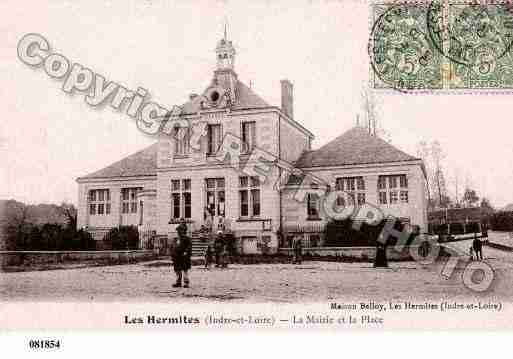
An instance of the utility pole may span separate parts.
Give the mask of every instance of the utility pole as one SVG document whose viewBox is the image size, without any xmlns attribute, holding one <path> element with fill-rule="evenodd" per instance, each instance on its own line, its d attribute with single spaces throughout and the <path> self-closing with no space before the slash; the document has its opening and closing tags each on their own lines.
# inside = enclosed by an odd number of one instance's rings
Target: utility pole
<svg viewBox="0 0 513 359">
<path fill-rule="evenodd" d="M 455 189 L 456 193 L 455 194 L 456 204 L 458 208 L 459 206 L 459 186 L 458 188 L 459 183 L 457 182 L 459 182 L 457 170 L 456 168 L 455 181 Z"/>
</svg>

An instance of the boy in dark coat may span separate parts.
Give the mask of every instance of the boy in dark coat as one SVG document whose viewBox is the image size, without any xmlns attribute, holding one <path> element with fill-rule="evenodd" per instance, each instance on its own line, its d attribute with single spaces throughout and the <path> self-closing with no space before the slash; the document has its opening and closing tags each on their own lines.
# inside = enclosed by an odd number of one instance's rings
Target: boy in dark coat
<svg viewBox="0 0 513 359">
<path fill-rule="evenodd" d="M 483 259 L 482 250 L 482 243 L 476 236 L 475 238 L 472 245 L 475 253 L 476 259 L 477 260 L 481 260 Z"/>
<path fill-rule="evenodd" d="M 189 281 L 188 272 L 191 268 L 192 244 L 191 240 L 187 235 L 187 227 L 183 219 L 180 224 L 177 228 L 178 237 L 176 243 L 172 256 L 173 262 L 173 267 L 177 277 L 176 282 L 173 287 L 182 287 L 182 278 L 184 283 L 183 287 L 188 288 L 189 286 Z"/>
<path fill-rule="evenodd" d="M 176 231 L 180 236 L 180 232 L 181 233 L 185 235 L 186 235 L 188 229 L 185 221 L 182 217 L 180 220 L 180 224 L 176 227 Z"/>
</svg>

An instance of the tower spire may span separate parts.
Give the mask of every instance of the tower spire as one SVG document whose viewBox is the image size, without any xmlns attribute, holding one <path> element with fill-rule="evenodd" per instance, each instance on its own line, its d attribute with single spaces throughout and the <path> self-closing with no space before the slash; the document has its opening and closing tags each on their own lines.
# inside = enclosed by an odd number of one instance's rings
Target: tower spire
<svg viewBox="0 0 513 359">
<path fill-rule="evenodd" d="M 225 69 L 229 69 L 233 70 L 234 66 L 235 49 L 232 43 L 232 41 L 228 40 L 228 22 L 225 17 L 224 27 L 223 38 L 219 40 L 216 47 L 217 67 L 218 70 Z"/>
<path fill-rule="evenodd" d="M 225 16 L 223 36 L 217 43 L 216 50 L 217 65 L 214 74 L 214 82 L 224 89 L 229 91 L 231 101 L 235 101 L 237 95 L 235 90 L 237 82 L 237 76 L 234 70 L 234 65 L 236 52 L 234 47 L 232 41 L 228 39 L 228 21 Z"/>
</svg>

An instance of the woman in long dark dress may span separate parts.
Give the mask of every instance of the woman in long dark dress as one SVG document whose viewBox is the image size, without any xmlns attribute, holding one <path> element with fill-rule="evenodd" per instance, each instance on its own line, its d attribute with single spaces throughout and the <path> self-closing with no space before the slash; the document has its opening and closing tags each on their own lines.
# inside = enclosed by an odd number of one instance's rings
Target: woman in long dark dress
<svg viewBox="0 0 513 359">
<path fill-rule="evenodd" d="M 376 249 L 376 254 L 375 258 L 374 267 L 388 267 L 388 262 L 386 254 L 386 247 L 383 243 L 378 243 Z"/>
</svg>

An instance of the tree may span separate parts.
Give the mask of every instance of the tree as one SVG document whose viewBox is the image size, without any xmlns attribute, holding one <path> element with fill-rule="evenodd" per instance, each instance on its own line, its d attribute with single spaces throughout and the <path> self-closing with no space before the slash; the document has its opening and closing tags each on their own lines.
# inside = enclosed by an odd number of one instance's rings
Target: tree
<svg viewBox="0 0 513 359">
<path fill-rule="evenodd" d="M 488 199 L 489 198 L 484 197 L 481 199 L 480 206 L 482 208 L 489 209 L 493 210 L 493 207 Z"/>
<path fill-rule="evenodd" d="M 464 194 L 463 199 L 467 206 L 472 207 L 476 203 L 479 201 L 479 197 L 477 195 L 475 190 L 468 188 L 466 188 Z"/>
<path fill-rule="evenodd" d="M 417 147 L 417 156 L 423 161 L 426 174 L 426 187 L 427 197 L 428 208 L 434 209 L 435 204 L 432 197 L 431 181 L 430 181 L 432 170 L 430 164 L 430 148 L 426 141 L 420 141 Z"/>
<path fill-rule="evenodd" d="M 4 214 L 5 216 L 5 225 L 7 232 L 7 237 L 6 246 L 10 249 L 18 249 L 21 245 L 22 249 L 26 247 L 29 228 L 29 223 L 28 219 L 29 213 L 29 207 L 23 203 L 13 200 L 9 200 L 5 202 Z"/>
<path fill-rule="evenodd" d="M 445 178 L 443 170 L 443 159 L 446 157 L 439 142 L 435 140 L 431 145 L 431 153 L 433 164 L 433 176 L 434 184 L 439 206 L 443 208 L 443 197 L 446 196 L 446 187 Z"/>
<path fill-rule="evenodd" d="M 429 144 L 425 141 L 420 141 L 417 147 L 417 156 L 422 159 L 426 170 L 427 190 L 427 195 L 428 209 L 434 210 L 437 207 L 444 208 L 448 206 L 451 202 L 447 193 L 447 189 L 443 163 L 445 155 L 439 142 L 438 141 L 434 141 Z"/>
<path fill-rule="evenodd" d="M 451 207 L 452 203 L 452 202 L 451 198 L 447 195 L 442 195 L 440 203 L 440 207 L 445 208 Z"/>
<path fill-rule="evenodd" d="M 458 169 L 456 168 L 454 171 L 454 178 L 455 196 L 454 194 L 455 207 L 458 208 L 460 207 L 460 197 L 459 192 L 460 178 L 460 174 Z"/>
<path fill-rule="evenodd" d="M 68 223 L 67 223 L 69 227 L 75 230 L 77 227 L 77 210 L 73 204 L 64 202 L 59 206 L 59 211 L 65 216 L 66 216 Z"/>
</svg>

